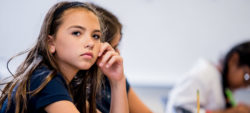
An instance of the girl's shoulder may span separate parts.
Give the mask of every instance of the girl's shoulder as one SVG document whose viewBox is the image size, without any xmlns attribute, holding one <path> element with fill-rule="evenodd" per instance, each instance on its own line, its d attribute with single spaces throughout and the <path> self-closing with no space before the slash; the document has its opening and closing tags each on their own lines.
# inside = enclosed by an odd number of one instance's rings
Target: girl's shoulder
<svg viewBox="0 0 250 113">
<path fill-rule="evenodd" d="M 46 65 L 42 65 L 40 66 L 39 66 L 33 71 L 29 81 L 30 83 L 30 90 L 33 90 L 37 88 L 43 83 L 48 80 L 51 80 L 48 83 L 48 84 L 52 82 L 54 83 L 54 82 L 65 87 L 65 88 L 67 87 L 66 82 L 60 73 L 56 73 L 53 75 L 52 76 L 53 70 L 49 69 Z"/>
<path fill-rule="evenodd" d="M 68 87 L 64 79 L 60 73 L 55 73 L 55 75 L 51 76 L 51 75 L 53 71 L 47 67 L 45 66 L 39 66 L 38 68 L 33 71 L 30 81 L 30 91 L 39 90 L 39 92 L 33 96 L 30 97 L 29 100 L 32 105 L 30 106 L 36 110 L 43 108 L 46 106 L 55 102 L 63 100 L 67 100 L 73 102 L 73 101 L 68 90 Z M 46 83 L 45 85 L 43 84 Z"/>
<path fill-rule="evenodd" d="M 51 82 L 56 81 L 63 85 L 66 84 L 61 74 L 57 73 L 56 75 L 51 76 L 53 70 L 49 69 L 47 66 L 41 65 L 42 66 L 38 66 L 32 73 L 29 81 L 30 83 L 30 89 L 31 91 L 36 89 L 37 88 L 44 82 L 49 78 L 52 79 L 47 83 Z"/>
</svg>

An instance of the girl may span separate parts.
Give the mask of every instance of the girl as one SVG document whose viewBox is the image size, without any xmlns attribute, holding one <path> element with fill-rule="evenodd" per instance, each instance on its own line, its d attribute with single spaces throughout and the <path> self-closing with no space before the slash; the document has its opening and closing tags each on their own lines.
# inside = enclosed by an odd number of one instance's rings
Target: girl
<svg viewBox="0 0 250 113">
<path fill-rule="evenodd" d="M 250 105 L 241 104 L 235 105 L 230 98 L 230 94 L 228 94 L 229 89 L 234 90 L 239 88 L 246 87 L 250 85 L 250 81 L 249 77 L 250 71 L 250 41 L 246 41 L 233 47 L 227 54 L 224 59 L 220 64 L 216 65 L 209 62 L 205 60 L 200 60 L 194 69 L 183 79 L 179 82 L 170 94 L 169 101 L 166 113 L 172 113 L 176 112 L 181 113 L 196 113 L 196 95 L 196 91 L 199 90 L 200 98 L 200 107 L 201 105 L 200 113 L 250 113 Z"/>
<path fill-rule="evenodd" d="M 127 98 L 125 86 L 125 79 L 123 71 L 123 63 L 122 59 L 109 44 L 101 42 L 102 32 L 103 31 L 98 13 L 89 5 L 81 2 L 60 2 L 53 6 L 46 15 L 37 43 L 29 52 L 24 62 L 18 68 L 13 80 L 6 85 L 0 98 L 0 113 L 22 113 L 26 112 L 33 113 L 88 113 L 95 113 L 99 111 L 96 108 L 96 94 L 99 88 L 101 81 L 101 77 L 97 67 L 109 78 L 112 92 L 111 93 L 112 98 L 110 112 L 113 113 L 127 113 L 128 111 Z"/>
<path fill-rule="evenodd" d="M 122 36 L 121 30 L 122 32 L 122 26 L 117 17 L 110 12 L 99 6 L 94 4 L 92 4 L 96 9 L 96 10 L 102 14 L 101 16 L 102 16 L 103 21 L 106 28 L 105 36 L 105 41 L 108 42 L 119 54 L 118 46 L 121 39 L 121 34 Z M 152 113 L 152 112 L 139 98 L 134 91 L 130 86 L 127 80 L 126 81 L 126 89 L 128 96 L 129 112 L 132 113 Z M 97 107 L 104 113 L 108 113 L 110 108 L 110 102 L 111 98 L 109 98 L 111 93 L 109 81 L 107 77 L 105 75 L 104 77 L 104 81 L 105 85 L 103 89 L 102 88 L 103 95 L 101 95 L 101 100 L 97 99 Z"/>
</svg>

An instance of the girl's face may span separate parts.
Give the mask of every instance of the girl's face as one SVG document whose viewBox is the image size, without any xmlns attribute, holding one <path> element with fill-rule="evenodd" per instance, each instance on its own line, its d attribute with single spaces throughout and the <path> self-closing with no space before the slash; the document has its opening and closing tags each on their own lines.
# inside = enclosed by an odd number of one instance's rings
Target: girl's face
<svg viewBox="0 0 250 113">
<path fill-rule="evenodd" d="M 49 38 L 53 41 L 49 41 L 50 45 L 49 50 L 50 48 L 50 52 L 54 54 L 58 64 L 61 71 L 68 71 L 68 73 L 80 71 L 78 70 L 88 70 L 95 62 L 97 58 L 99 51 L 101 43 L 100 39 L 101 35 L 101 30 L 98 18 L 94 13 L 86 9 L 82 8 L 72 8 L 74 9 L 69 9 L 65 11 L 64 11 L 63 15 L 61 19 L 62 22 L 58 29 L 58 30 L 55 36 L 49 36 Z"/>
<path fill-rule="evenodd" d="M 240 66 L 242 67 L 237 67 L 233 69 L 229 70 L 229 76 L 228 74 L 229 80 L 229 84 L 232 89 L 243 88 L 241 87 L 246 87 L 250 84 L 248 82 L 250 81 L 245 81 L 248 79 L 245 77 L 249 75 L 246 75 L 250 73 L 250 68 L 247 66 Z"/>
<path fill-rule="evenodd" d="M 235 89 L 239 88 L 246 87 L 249 85 L 249 79 L 245 77 L 249 76 L 250 72 L 250 67 L 246 65 L 240 66 L 238 66 L 238 60 L 239 62 L 238 58 L 239 58 L 237 54 L 233 55 L 232 56 L 232 57 L 230 61 L 229 62 L 228 79 L 230 88 Z"/>
</svg>

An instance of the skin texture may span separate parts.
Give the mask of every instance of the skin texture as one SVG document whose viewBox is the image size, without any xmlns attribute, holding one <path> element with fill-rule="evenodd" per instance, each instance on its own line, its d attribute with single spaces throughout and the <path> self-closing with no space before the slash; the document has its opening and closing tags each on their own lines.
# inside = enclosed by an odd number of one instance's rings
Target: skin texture
<svg viewBox="0 0 250 113">
<path fill-rule="evenodd" d="M 229 84 L 230 89 L 234 90 L 240 88 L 244 88 L 248 86 L 249 85 L 245 82 L 244 81 L 244 77 L 245 73 L 249 73 L 250 72 L 250 68 L 249 67 L 245 65 L 241 66 L 238 66 L 239 62 L 238 63 L 239 59 L 239 56 L 236 52 L 235 55 L 234 53 L 229 61 L 229 71 L 228 78 Z"/>
<path fill-rule="evenodd" d="M 213 111 L 210 113 L 250 113 L 250 107 L 249 106 L 242 104 L 240 104 L 235 107 L 224 110 Z"/>
<path fill-rule="evenodd" d="M 52 41 L 51 42 L 50 49 L 53 54 L 55 54 L 55 58 L 57 59 L 57 62 L 62 72 L 66 77 L 69 81 L 71 81 L 73 77 L 79 70 L 79 69 L 84 70 L 86 70 L 90 68 L 95 62 L 101 45 L 100 38 L 101 35 L 99 22 L 97 17 L 91 12 L 85 9 L 81 8 L 76 8 L 78 9 L 70 9 L 64 12 L 62 25 L 60 26 L 56 35 L 57 36 L 50 36 Z M 92 58 L 90 58 L 82 54 L 86 54 L 84 53 L 88 53 L 92 54 Z M 81 20 L 86 20 L 84 21 Z"/>
<path fill-rule="evenodd" d="M 50 39 L 48 40 L 50 44 L 49 46 L 50 52 L 54 54 L 57 62 L 62 73 L 65 77 L 69 83 L 79 70 L 88 70 L 97 60 L 97 63 L 102 72 L 109 78 L 111 85 L 111 109 L 110 113 L 128 113 L 128 106 L 126 90 L 125 79 L 123 71 L 123 60 L 121 56 L 107 43 L 101 43 L 99 38 L 101 34 L 100 29 L 100 25 L 97 16 L 91 12 L 83 8 L 72 8 L 74 9 L 69 9 L 64 12 L 62 18 L 62 23 L 59 28 L 55 36 L 49 36 Z M 72 102 L 66 101 L 59 101 L 49 105 L 45 107 L 46 112 L 51 113 L 79 113 L 79 112 Z"/>
</svg>

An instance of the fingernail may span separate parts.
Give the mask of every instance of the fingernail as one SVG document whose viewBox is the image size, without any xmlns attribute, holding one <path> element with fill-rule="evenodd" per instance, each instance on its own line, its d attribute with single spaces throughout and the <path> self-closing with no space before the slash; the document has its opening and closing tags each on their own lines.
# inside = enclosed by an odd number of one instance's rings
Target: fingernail
<svg viewBox="0 0 250 113">
<path fill-rule="evenodd" d="M 107 63 L 106 68 L 109 68 L 109 65 Z"/>
</svg>

